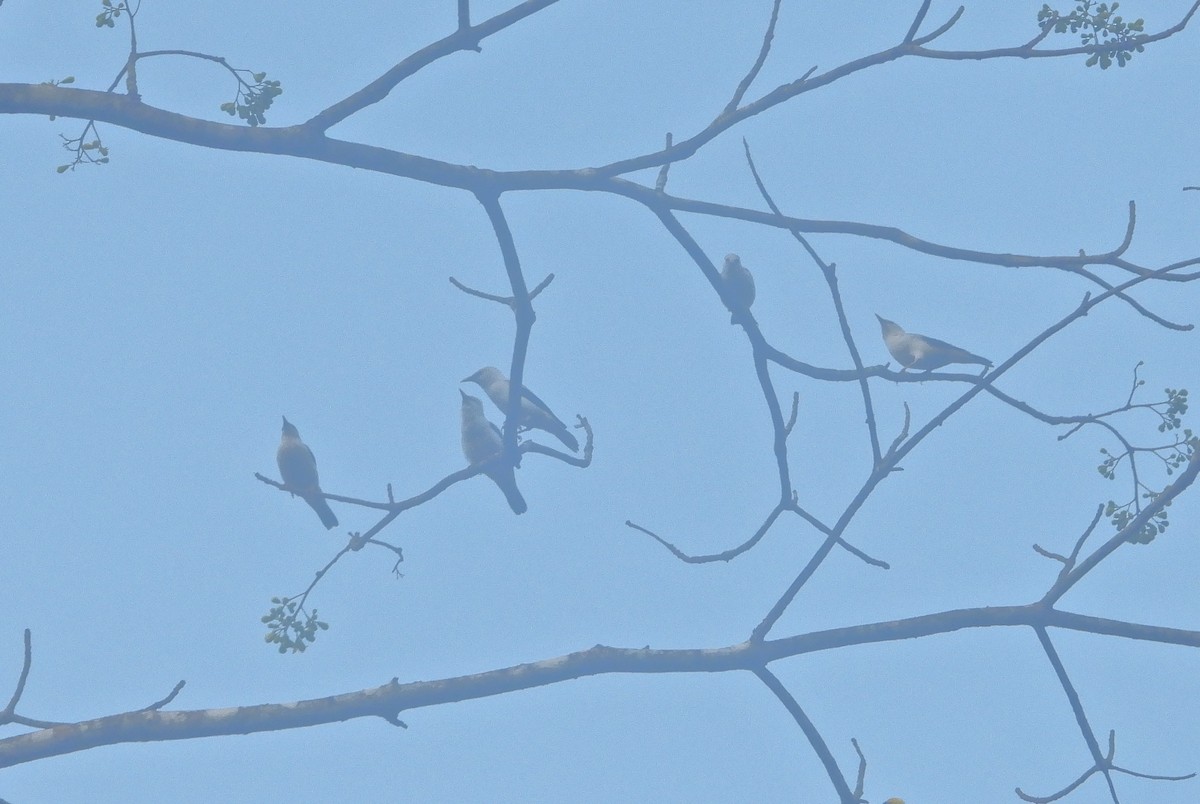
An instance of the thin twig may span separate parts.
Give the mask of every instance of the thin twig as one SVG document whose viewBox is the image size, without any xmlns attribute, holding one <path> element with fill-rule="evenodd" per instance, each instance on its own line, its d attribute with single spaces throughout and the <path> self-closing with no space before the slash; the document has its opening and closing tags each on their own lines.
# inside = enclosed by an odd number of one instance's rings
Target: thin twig
<svg viewBox="0 0 1200 804">
<path fill-rule="evenodd" d="M 180 680 L 168 695 L 157 701 L 138 711 L 155 711 L 160 709 L 174 700 L 185 686 L 186 680 Z"/>
<path fill-rule="evenodd" d="M 0 713 L 0 723 L 7 722 L 15 715 L 15 709 L 22 695 L 30 672 L 32 660 L 31 629 L 26 628 L 23 635 L 24 643 L 24 657 L 22 669 L 15 688 L 6 707 Z"/>
<path fill-rule="evenodd" d="M 765 63 L 770 50 L 782 0 L 774 0 L 772 11 L 759 53 L 754 63 L 737 87 L 732 98 L 722 112 L 721 117 L 735 112 L 742 99 Z"/>
<path fill-rule="evenodd" d="M 859 384 L 865 411 L 873 463 L 880 462 L 881 454 L 876 422 L 868 383 L 863 373 L 863 362 L 854 340 L 838 287 L 835 267 L 825 262 L 801 233 L 791 228 L 790 232 L 801 245 L 821 271 L 826 282 L 842 334 L 856 371 L 860 373 Z M 773 212 L 782 219 L 782 213 L 767 189 L 754 163 L 747 141 L 743 137 L 743 145 L 747 161 L 753 177 L 760 194 Z"/>
</svg>

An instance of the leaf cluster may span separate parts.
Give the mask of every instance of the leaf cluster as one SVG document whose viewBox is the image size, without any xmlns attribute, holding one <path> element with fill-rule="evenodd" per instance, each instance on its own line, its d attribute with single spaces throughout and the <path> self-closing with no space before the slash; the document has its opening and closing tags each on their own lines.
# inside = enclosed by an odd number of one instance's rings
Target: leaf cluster
<svg viewBox="0 0 1200 804">
<path fill-rule="evenodd" d="M 287 597 L 274 597 L 270 600 L 275 605 L 260 620 L 270 628 L 264 638 L 265 642 L 278 644 L 278 653 L 302 653 L 315 641 L 318 630 L 328 630 L 329 624 L 318 619 L 318 611 L 314 608 L 310 613 L 295 600 Z"/>
<path fill-rule="evenodd" d="M 281 82 L 276 80 L 266 80 L 266 72 L 258 72 L 251 75 L 255 83 L 250 84 L 240 79 L 236 101 L 227 102 L 221 105 L 221 110 L 232 116 L 236 115 L 253 127 L 265 123 L 265 113 L 271 106 L 275 98 L 282 93 Z"/>
<path fill-rule="evenodd" d="M 1137 448 L 1129 446 L 1120 454 L 1111 453 L 1105 448 L 1099 449 L 1104 458 L 1096 469 L 1106 479 L 1115 480 L 1117 467 L 1128 457 L 1132 463 L 1137 452 L 1153 453 L 1161 462 L 1168 477 L 1186 464 L 1197 448 L 1198 441 L 1190 429 L 1184 428 L 1173 443 L 1156 447 Z M 1182 429 L 1182 417 L 1188 410 L 1188 390 L 1165 388 L 1166 399 L 1160 402 L 1136 406 L 1149 409 L 1160 417 L 1158 432 L 1168 432 Z M 1103 511 L 1117 531 L 1122 530 L 1141 511 L 1136 494 L 1129 502 L 1121 505 L 1109 499 Z M 1169 503 L 1143 526 L 1139 532 L 1130 536 L 1130 543 L 1148 544 L 1158 535 L 1164 533 L 1169 524 L 1167 508 Z M 1157 498 L 1160 492 L 1148 489 L 1139 496 L 1149 504 Z M 1144 484 L 1137 479 L 1138 471 L 1136 466 L 1132 468 L 1136 487 L 1145 488 Z M 1135 389 L 1145 382 L 1139 380 L 1135 385 Z"/>
<path fill-rule="evenodd" d="M 123 1 L 114 5 L 112 0 L 102 0 L 103 9 L 96 17 L 95 23 L 97 27 L 103 27 L 114 28 L 116 19 L 120 17 L 123 12 L 129 13 L 129 9 L 127 3 Z"/>
<path fill-rule="evenodd" d="M 1152 518 L 1144 524 L 1139 532 L 1128 535 L 1128 542 L 1136 544 L 1150 544 L 1156 536 L 1164 533 L 1169 525 L 1168 513 L 1166 509 L 1172 503 L 1168 500 L 1163 509 L 1154 514 Z M 1105 514 L 1110 520 L 1116 530 L 1125 528 L 1138 512 L 1134 510 L 1132 502 L 1121 506 L 1110 499 L 1105 506 Z M 1152 492 L 1147 492 L 1142 495 L 1149 505 L 1159 494 Z"/>
<path fill-rule="evenodd" d="M 1144 32 L 1144 20 L 1140 18 L 1129 23 L 1115 13 L 1120 3 L 1097 3 L 1093 0 L 1081 0 L 1070 14 L 1065 16 L 1045 3 L 1036 18 L 1042 27 L 1050 26 L 1059 34 L 1069 31 L 1080 35 L 1082 45 L 1086 47 L 1123 44 Z M 1131 44 L 1126 47 L 1092 53 L 1086 61 L 1086 66 L 1100 65 L 1101 69 L 1109 68 L 1115 59 L 1119 67 L 1124 67 L 1132 57 L 1134 51 L 1141 52 L 1145 49 L 1142 44 Z"/>
</svg>

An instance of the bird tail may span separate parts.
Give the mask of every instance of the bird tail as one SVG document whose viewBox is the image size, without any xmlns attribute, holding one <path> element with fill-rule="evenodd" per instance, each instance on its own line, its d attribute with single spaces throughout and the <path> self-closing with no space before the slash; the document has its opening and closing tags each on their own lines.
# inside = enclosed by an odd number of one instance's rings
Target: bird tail
<svg viewBox="0 0 1200 804">
<path fill-rule="evenodd" d="M 981 365 L 990 368 L 994 365 L 992 361 L 981 356 L 970 353 L 966 353 L 967 359 L 962 360 L 961 362 Z"/>
<path fill-rule="evenodd" d="M 577 440 L 564 424 L 558 423 L 555 429 L 549 431 L 573 452 L 578 452 L 579 448 L 579 444 Z"/>
<path fill-rule="evenodd" d="M 326 501 L 323 497 L 304 497 L 305 501 L 318 515 L 322 523 L 327 529 L 331 529 L 339 525 L 338 520 Z"/>
<path fill-rule="evenodd" d="M 498 471 L 487 473 L 504 494 L 513 513 L 519 515 L 524 513 L 529 509 L 517 485 L 513 474 L 511 470 L 502 472 Z"/>
<path fill-rule="evenodd" d="M 952 363 L 971 364 L 976 364 L 988 367 L 994 366 L 992 361 L 986 358 L 968 351 L 962 348 L 946 344 L 949 348 L 945 350 L 944 356 Z M 937 345 L 941 345 L 945 342 L 938 342 Z"/>
</svg>

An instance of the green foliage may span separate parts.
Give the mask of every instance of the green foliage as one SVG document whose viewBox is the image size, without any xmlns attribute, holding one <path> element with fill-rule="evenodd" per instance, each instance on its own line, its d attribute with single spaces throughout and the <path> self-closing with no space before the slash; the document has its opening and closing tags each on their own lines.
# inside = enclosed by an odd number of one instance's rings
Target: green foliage
<svg viewBox="0 0 1200 804">
<path fill-rule="evenodd" d="M 1182 427 L 1182 418 L 1188 410 L 1188 390 L 1165 388 L 1166 399 L 1156 403 L 1135 405 L 1129 404 L 1128 409 L 1137 408 L 1148 409 L 1159 417 L 1158 432 L 1181 431 L 1172 443 L 1153 447 L 1135 447 L 1126 443 L 1123 453 L 1114 454 L 1102 447 L 1100 451 L 1104 458 L 1096 470 L 1106 479 L 1115 480 L 1117 468 L 1128 458 L 1135 477 L 1135 488 L 1142 491 L 1139 498 L 1149 503 L 1156 499 L 1160 493 L 1149 489 L 1138 477 L 1138 471 L 1134 464 L 1136 453 L 1147 453 L 1159 459 L 1167 475 L 1171 475 L 1191 459 L 1200 443 L 1191 430 Z M 1124 529 L 1142 510 L 1137 493 L 1134 498 L 1121 505 L 1110 499 L 1106 504 L 1105 513 L 1116 530 Z M 1127 539 L 1133 543 L 1148 544 L 1168 527 L 1168 503 L 1136 532 Z M 1140 380 L 1135 383 L 1135 389 L 1145 382 Z"/>
<path fill-rule="evenodd" d="M 1109 68 L 1115 59 L 1119 67 L 1124 67 L 1132 57 L 1134 51 L 1141 52 L 1145 49 L 1142 44 L 1129 44 L 1134 37 L 1143 34 L 1144 20 L 1140 18 L 1128 23 L 1120 16 L 1115 14 L 1120 3 L 1097 3 L 1093 0 L 1081 0 L 1069 15 L 1065 15 L 1045 4 L 1037 15 L 1038 23 L 1044 30 L 1050 25 L 1057 34 L 1068 32 L 1079 34 L 1083 47 L 1104 46 L 1115 46 L 1110 50 L 1093 53 L 1087 59 L 1086 66 L 1100 65 L 1101 69 Z"/>
<path fill-rule="evenodd" d="M 95 23 L 97 27 L 103 27 L 114 28 L 115 24 L 114 20 L 120 17 L 122 13 L 129 13 L 129 8 L 127 4 L 124 0 L 114 5 L 112 0 L 102 0 L 103 10 L 96 17 Z"/>
<path fill-rule="evenodd" d="M 275 98 L 283 92 L 279 81 L 267 80 L 265 71 L 250 74 L 255 83 L 251 84 L 239 77 L 238 93 L 235 101 L 223 103 L 220 109 L 231 116 L 236 115 L 253 127 L 265 123 L 265 113 L 271 106 Z M 236 70 L 234 74 L 249 72 L 244 70 Z"/>
<path fill-rule="evenodd" d="M 1164 411 L 1160 411 L 1163 420 L 1158 427 L 1159 432 L 1166 432 L 1180 428 L 1182 423 L 1181 416 L 1187 413 L 1188 407 L 1187 401 L 1188 393 L 1187 389 L 1174 389 L 1166 388 L 1165 392 L 1168 398 L 1167 402 L 1168 406 Z M 1185 431 L 1185 439 L 1190 439 L 1190 431 Z"/>
<path fill-rule="evenodd" d="M 220 109 L 231 116 L 238 116 L 253 127 L 266 123 L 265 114 L 272 105 L 275 98 L 282 93 L 281 82 L 266 79 L 266 73 L 233 68 L 222 58 L 203 56 L 219 63 L 231 72 L 237 80 L 237 93 L 234 100 L 221 104 Z M 138 9 L 131 8 L 127 0 L 101 0 L 102 10 L 96 17 L 96 27 L 114 28 L 116 20 L 123 14 L 128 15 L 131 26 Z M 141 54 L 135 52 L 130 55 L 129 71 L 131 76 L 134 63 Z M 249 76 L 249 81 L 242 76 Z"/>
<path fill-rule="evenodd" d="M 309 645 L 315 641 L 318 630 L 328 630 L 328 623 L 318 620 L 316 608 L 310 614 L 296 600 L 285 597 L 274 597 L 270 600 L 275 605 L 260 620 L 270 628 L 264 638 L 267 643 L 278 643 L 278 653 L 299 653 L 305 651 Z"/>
<path fill-rule="evenodd" d="M 1127 539 L 1130 543 L 1141 544 L 1148 544 L 1153 541 L 1156 536 L 1163 533 L 1169 525 L 1167 508 L 1172 504 L 1168 501 L 1162 510 L 1158 511 L 1150 520 L 1146 522 L 1138 532 L 1130 534 Z M 1131 510 L 1132 502 L 1120 507 L 1110 499 L 1105 508 L 1105 515 L 1109 517 L 1116 530 L 1120 530 L 1126 527 L 1133 518 L 1137 515 L 1136 511 Z M 1148 503 L 1153 501 L 1158 495 L 1152 492 L 1147 492 L 1142 495 Z"/>
</svg>

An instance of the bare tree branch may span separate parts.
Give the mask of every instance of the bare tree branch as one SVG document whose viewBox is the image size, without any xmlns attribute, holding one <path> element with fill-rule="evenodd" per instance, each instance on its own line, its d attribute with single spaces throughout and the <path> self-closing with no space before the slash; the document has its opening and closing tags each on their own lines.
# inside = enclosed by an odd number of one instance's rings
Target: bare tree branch
<svg viewBox="0 0 1200 804">
<path fill-rule="evenodd" d="M 448 36 L 423 48 L 401 61 L 378 78 L 358 91 L 325 109 L 307 122 L 306 127 L 322 132 L 367 107 L 383 100 L 401 82 L 430 64 L 454 52 L 465 50 L 477 51 L 482 40 L 554 4 L 558 0 L 528 0 L 475 26 L 469 26 L 469 3 L 465 0 L 458 0 L 458 29 Z"/>
</svg>

